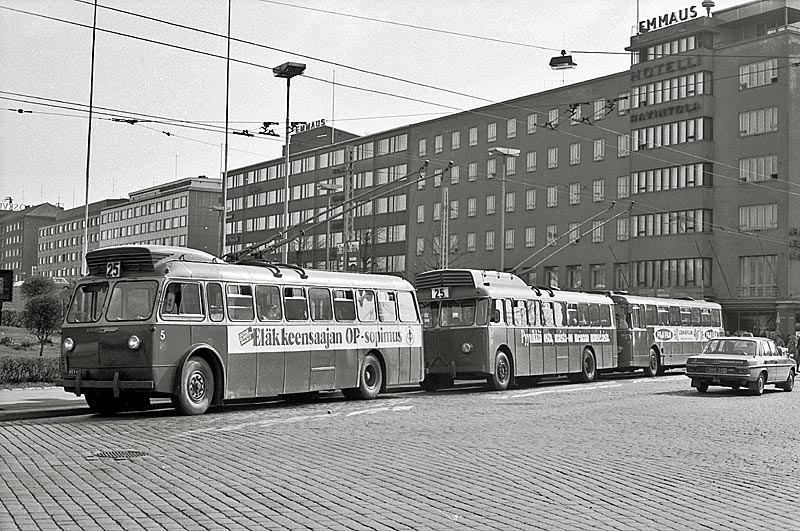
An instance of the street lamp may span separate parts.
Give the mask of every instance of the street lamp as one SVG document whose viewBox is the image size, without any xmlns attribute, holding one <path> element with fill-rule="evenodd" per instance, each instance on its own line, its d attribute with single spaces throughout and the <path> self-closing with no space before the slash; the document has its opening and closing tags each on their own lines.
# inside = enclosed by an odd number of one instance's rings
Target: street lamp
<svg viewBox="0 0 800 531">
<path fill-rule="evenodd" d="M 502 171 L 500 179 L 501 187 L 501 202 L 500 225 L 500 242 L 501 246 L 500 255 L 500 272 L 504 271 L 505 259 L 505 226 L 506 194 L 505 190 L 507 157 L 518 157 L 520 153 L 519 149 L 500 147 L 496 147 L 489 150 L 489 154 L 493 156 L 498 156 L 502 157 Z"/>
<path fill-rule="evenodd" d="M 285 148 L 285 174 L 284 197 L 283 226 L 285 231 L 289 226 L 289 189 L 290 165 L 290 154 L 289 150 L 290 134 L 290 123 L 289 119 L 290 101 L 290 79 L 296 76 L 302 75 L 306 68 L 304 63 L 287 62 L 273 68 L 274 77 L 285 78 L 287 82 L 286 107 Z M 282 263 L 288 263 L 288 244 L 284 244 L 282 251 Z"/>
<path fill-rule="evenodd" d="M 331 222 L 331 192 L 336 192 L 340 191 L 342 187 L 336 184 L 323 182 L 320 182 L 316 185 L 318 190 L 325 190 L 327 197 L 326 224 L 326 270 L 330 270 L 330 254 Z"/>
</svg>

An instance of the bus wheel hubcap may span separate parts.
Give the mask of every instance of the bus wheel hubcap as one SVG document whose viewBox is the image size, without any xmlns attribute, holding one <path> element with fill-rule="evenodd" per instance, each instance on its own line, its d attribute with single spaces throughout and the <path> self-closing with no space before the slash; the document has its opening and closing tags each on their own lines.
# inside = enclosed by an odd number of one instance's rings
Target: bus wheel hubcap
<svg viewBox="0 0 800 531">
<path fill-rule="evenodd" d="M 204 376 L 201 372 L 195 372 L 190 375 L 187 384 L 188 397 L 194 402 L 198 402 L 202 400 L 205 394 L 206 388 L 206 384 Z"/>
<path fill-rule="evenodd" d="M 371 366 L 367 366 L 365 370 L 364 377 L 365 382 L 368 387 L 373 387 L 375 384 L 377 379 L 375 369 Z"/>
<path fill-rule="evenodd" d="M 500 381 L 505 381 L 507 378 L 509 373 L 508 366 L 503 359 L 498 364 L 497 373 Z"/>
</svg>

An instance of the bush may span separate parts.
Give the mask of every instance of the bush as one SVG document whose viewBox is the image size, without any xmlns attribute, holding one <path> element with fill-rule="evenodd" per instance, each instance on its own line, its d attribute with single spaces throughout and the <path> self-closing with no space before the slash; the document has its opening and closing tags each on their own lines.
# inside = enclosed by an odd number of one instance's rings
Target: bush
<svg viewBox="0 0 800 531">
<path fill-rule="evenodd" d="M 0 358 L 0 384 L 11 384 L 37 382 L 40 383 L 51 383 L 60 377 L 59 359 L 47 358 L 21 358 L 6 356 Z"/>
<path fill-rule="evenodd" d="M 20 328 L 24 327 L 23 318 L 23 313 L 21 310 L 7 309 L 9 310 L 4 309 L 0 318 L 0 326 L 16 327 Z"/>
</svg>

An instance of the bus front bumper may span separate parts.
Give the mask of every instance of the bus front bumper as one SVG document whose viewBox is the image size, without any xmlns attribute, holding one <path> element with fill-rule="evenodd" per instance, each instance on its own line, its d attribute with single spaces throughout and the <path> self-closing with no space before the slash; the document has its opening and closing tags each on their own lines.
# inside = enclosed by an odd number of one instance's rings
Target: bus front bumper
<svg viewBox="0 0 800 531">
<path fill-rule="evenodd" d="M 119 397 L 120 391 L 126 389 L 149 390 L 154 390 L 156 384 L 151 380 L 136 380 L 132 381 L 120 380 L 120 372 L 115 372 L 112 380 L 84 380 L 82 374 L 78 373 L 74 378 L 63 378 L 55 381 L 55 384 L 60 387 L 64 387 L 65 391 L 72 392 L 78 396 L 82 395 L 82 389 L 111 389 L 115 397 Z"/>
</svg>

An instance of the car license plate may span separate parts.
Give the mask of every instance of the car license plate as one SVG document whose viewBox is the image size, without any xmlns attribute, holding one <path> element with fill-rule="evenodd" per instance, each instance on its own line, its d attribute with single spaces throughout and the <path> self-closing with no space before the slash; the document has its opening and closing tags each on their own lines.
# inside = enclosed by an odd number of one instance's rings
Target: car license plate
<svg viewBox="0 0 800 531">
<path fill-rule="evenodd" d="M 712 373 L 718 373 L 723 374 L 727 373 L 727 368 L 725 367 L 711 367 L 707 370 Z"/>
</svg>

